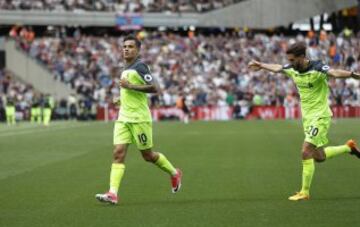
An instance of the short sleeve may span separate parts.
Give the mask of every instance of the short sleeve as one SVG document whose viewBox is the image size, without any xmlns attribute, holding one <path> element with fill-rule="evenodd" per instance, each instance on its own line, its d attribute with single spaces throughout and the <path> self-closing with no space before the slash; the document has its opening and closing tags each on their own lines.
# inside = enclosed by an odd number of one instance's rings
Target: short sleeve
<svg viewBox="0 0 360 227">
<path fill-rule="evenodd" d="M 318 71 L 320 76 L 321 76 L 326 79 L 328 78 L 328 71 L 330 70 L 330 66 L 326 64 L 320 63 L 316 66 L 316 71 Z"/>
<path fill-rule="evenodd" d="M 147 65 L 143 63 L 139 63 L 135 68 L 135 69 L 137 72 L 147 84 L 153 84 L 154 82 L 154 77 L 152 76 L 148 66 Z"/>
<path fill-rule="evenodd" d="M 282 68 L 282 73 L 286 75 L 287 76 L 292 78 L 294 74 L 294 71 L 291 65 L 289 64 L 285 64 L 287 65 L 283 65 Z"/>
<path fill-rule="evenodd" d="M 328 74 L 329 69 L 330 71 L 330 66 L 326 64 L 323 64 L 320 71 L 325 74 Z"/>
</svg>

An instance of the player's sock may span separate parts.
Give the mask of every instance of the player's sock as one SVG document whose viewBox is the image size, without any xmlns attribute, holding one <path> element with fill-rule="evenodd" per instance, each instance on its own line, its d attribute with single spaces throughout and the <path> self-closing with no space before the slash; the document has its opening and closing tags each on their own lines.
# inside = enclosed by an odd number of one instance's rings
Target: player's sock
<svg viewBox="0 0 360 227">
<path fill-rule="evenodd" d="M 158 160 L 155 163 L 159 168 L 173 176 L 176 175 L 177 172 L 175 168 L 174 167 L 163 154 L 159 153 L 158 152 L 159 156 Z"/>
<path fill-rule="evenodd" d="M 120 186 L 121 180 L 124 174 L 125 169 L 125 165 L 121 163 L 113 163 L 111 167 L 110 180 L 110 192 L 115 194 L 116 196 L 118 191 L 118 190 Z"/>
<path fill-rule="evenodd" d="M 302 162 L 303 166 L 302 179 L 302 188 L 300 192 L 300 193 L 304 194 L 309 195 L 310 186 L 312 181 L 313 175 L 315 171 L 314 159 L 309 159 L 307 160 L 303 160 Z"/>
<path fill-rule="evenodd" d="M 189 123 L 189 116 L 185 115 L 184 119 L 184 123 L 187 124 Z"/>
<path fill-rule="evenodd" d="M 336 156 L 341 155 L 339 154 L 349 153 L 351 152 L 351 148 L 347 145 L 343 145 L 339 146 L 331 146 L 324 148 L 324 151 L 326 155 L 326 159 L 329 159 Z"/>
</svg>

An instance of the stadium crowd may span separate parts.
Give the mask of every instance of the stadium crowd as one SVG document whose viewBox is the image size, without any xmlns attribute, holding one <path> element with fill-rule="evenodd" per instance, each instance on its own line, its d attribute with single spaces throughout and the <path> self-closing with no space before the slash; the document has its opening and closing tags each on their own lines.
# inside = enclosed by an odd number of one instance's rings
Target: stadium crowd
<svg viewBox="0 0 360 227">
<path fill-rule="evenodd" d="M 126 0 L 0 0 L 0 9 L 9 10 L 36 10 L 59 11 L 70 11 L 74 12 L 91 11 L 127 12 L 139 13 L 146 12 L 168 12 L 172 13 L 187 12 L 204 12 L 221 8 L 240 1 L 242 0 L 196 0 L 192 1 L 188 0 L 138 0 L 134 1 Z"/>
<path fill-rule="evenodd" d="M 39 92 L 31 85 L 19 80 L 9 71 L 5 69 L 0 69 L 0 122 L 6 120 L 6 106 L 14 106 L 16 111 L 16 119 L 19 120 L 31 119 L 31 109 L 35 107 L 40 107 L 40 117 L 42 108 L 43 109 L 49 104 L 53 112 L 52 118 L 59 119 L 69 119 L 90 120 L 94 120 L 96 117 L 96 104 L 90 99 L 83 96 L 79 96 L 75 94 L 71 94 L 67 99 L 59 100 L 56 103 L 50 95 Z"/>
<path fill-rule="evenodd" d="M 360 72 L 360 57 L 358 51 L 360 47 L 360 34 L 343 33 L 336 36 L 331 33 L 327 34 L 323 32 L 319 34 L 310 33 L 306 36 L 287 37 L 277 35 L 253 34 L 241 30 L 213 35 L 206 35 L 190 33 L 185 37 L 177 33 L 151 32 L 140 31 L 137 35 L 143 41 L 142 58 L 151 68 L 153 73 L 159 80 L 162 90 L 161 95 L 151 95 L 151 106 L 176 106 L 181 98 L 186 97 L 185 102 L 189 107 L 204 106 L 234 106 L 238 118 L 245 117 L 251 106 L 266 105 L 291 107 L 299 105 L 299 98 L 292 80 L 284 76 L 273 75 L 263 71 L 255 72 L 248 70 L 247 63 L 252 59 L 257 59 L 264 62 L 277 62 L 281 64 L 286 64 L 286 56 L 285 51 L 288 45 L 298 40 L 306 41 L 309 45 L 308 54 L 311 59 L 319 59 L 334 67 L 344 68 Z M 108 105 L 114 97 L 119 96 L 119 74 L 124 67 L 121 55 L 122 37 L 97 37 L 84 35 L 78 30 L 72 35 L 36 38 L 31 28 L 24 28 L 16 27 L 10 31 L 10 36 L 18 40 L 18 45 L 32 57 L 38 60 L 51 71 L 55 78 L 62 81 L 72 87 L 78 93 L 72 95 L 66 100 L 60 100 L 55 110 L 56 118 L 73 118 L 94 119 L 96 112 L 96 107 Z M 18 110 L 29 108 L 35 92 L 31 85 L 24 84 L 13 80 L 10 73 L 3 70 L 0 74 L 0 90 L 3 104 L 5 95 L 17 101 Z M 332 105 L 343 105 L 360 106 L 360 84 L 354 80 L 338 80 L 330 79 L 331 95 L 329 99 Z"/>
<path fill-rule="evenodd" d="M 5 109 L 6 105 L 10 103 L 14 103 L 17 110 L 20 111 L 24 111 L 30 109 L 34 95 L 35 95 L 35 91 L 32 86 L 23 82 L 14 79 L 12 73 L 3 69 L 0 72 L 0 120 L 5 121 Z"/>
<path fill-rule="evenodd" d="M 160 97 L 152 97 L 152 105 L 174 106 L 179 95 L 186 95 L 189 104 L 196 106 L 209 105 L 216 105 L 220 106 L 248 102 L 255 105 L 296 105 L 298 101 L 296 89 L 292 81 L 284 76 L 273 76 L 262 71 L 258 72 L 248 71 L 247 64 L 253 58 L 266 62 L 286 63 L 286 57 L 285 50 L 288 44 L 292 43 L 296 40 L 305 40 L 309 45 L 308 54 L 311 59 L 320 59 L 334 67 L 343 67 L 347 69 L 360 71 L 360 58 L 357 51 L 360 47 L 360 42 L 355 35 L 347 36 L 342 34 L 338 36 L 323 33 L 319 36 L 299 36 L 292 38 L 274 35 L 270 36 L 262 34 L 251 35 L 244 32 L 238 32 L 206 36 L 202 35 L 182 36 L 172 33 L 150 32 L 141 32 L 137 35 L 143 39 L 142 59 L 152 67 L 152 73 L 159 78 L 163 92 Z M 119 73 L 124 66 L 121 57 L 121 38 L 115 37 L 95 37 L 78 34 L 74 37 L 56 38 L 45 37 L 38 38 L 31 42 L 25 41 L 19 45 L 32 56 L 46 65 L 56 77 L 76 90 L 78 94 L 88 97 L 102 105 L 119 94 L 118 82 Z M 360 85 L 355 81 L 329 80 L 332 91 L 330 100 L 333 105 L 360 105 Z"/>
</svg>

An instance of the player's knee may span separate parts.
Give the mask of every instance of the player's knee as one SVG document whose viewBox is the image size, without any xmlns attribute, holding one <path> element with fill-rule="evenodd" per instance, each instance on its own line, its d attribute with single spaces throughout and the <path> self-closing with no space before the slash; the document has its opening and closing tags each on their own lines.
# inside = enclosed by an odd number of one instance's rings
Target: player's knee
<svg viewBox="0 0 360 227">
<path fill-rule="evenodd" d="M 314 160 L 318 163 L 324 162 L 326 159 L 325 153 L 324 155 L 323 152 L 317 152 L 312 156 L 314 156 Z"/>
<path fill-rule="evenodd" d="M 154 152 L 148 151 L 143 151 L 142 153 L 142 157 L 143 157 L 145 161 L 154 163 L 155 161 L 156 163 L 156 156 Z"/>
<path fill-rule="evenodd" d="M 114 161 L 117 163 L 123 163 L 125 158 L 125 155 L 122 153 L 114 153 L 113 156 Z"/>
<path fill-rule="evenodd" d="M 305 160 L 312 158 L 313 158 L 312 153 L 312 152 L 307 150 L 303 150 L 302 153 L 302 159 Z"/>
<path fill-rule="evenodd" d="M 320 163 L 325 161 L 327 159 L 324 157 L 314 157 L 315 162 Z"/>
<path fill-rule="evenodd" d="M 113 157 L 114 161 L 120 163 L 124 162 L 125 156 L 126 153 L 124 148 L 122 147 L 116 147 L 114 148 Z"/>
</svg>

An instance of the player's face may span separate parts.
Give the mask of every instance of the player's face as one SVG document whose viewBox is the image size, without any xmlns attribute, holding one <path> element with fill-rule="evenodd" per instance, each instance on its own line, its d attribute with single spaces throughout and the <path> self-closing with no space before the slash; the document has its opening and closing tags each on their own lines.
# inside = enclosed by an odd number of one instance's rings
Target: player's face
<svg viewBox="0 0 360 227">
<path fill-rule="evenodd" d="M 287 58 L 289 62 L 294 68 L 294 69 L 299 70 L 303 68 L 305 60 L 305 56 L 296 56 L 292 54 L 288 54 L 287 57 Z"/>
<path fill-rule="evenodd" d="M 128 40 L 123 43 L 123 47 L 122 52 L 123 50 L 123 56 L 125 60 L 132 60 L 138 56 L 139 51 L 134 40 Z"/>
</svg>

